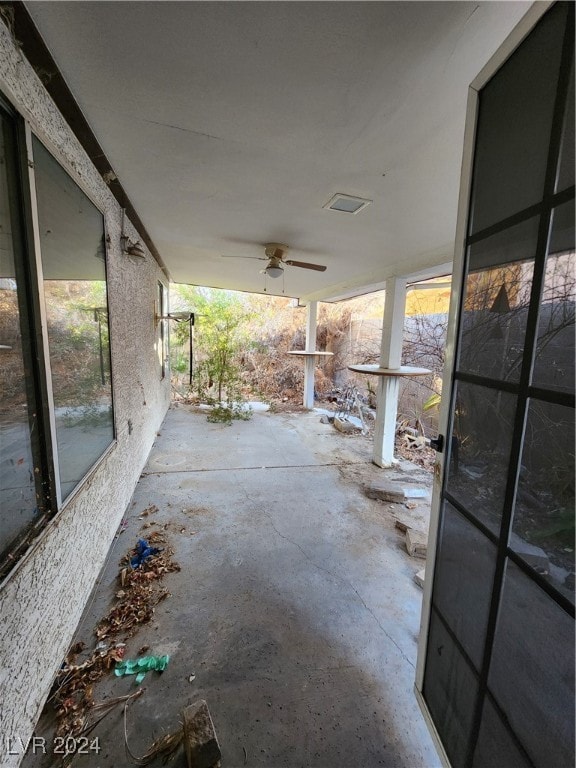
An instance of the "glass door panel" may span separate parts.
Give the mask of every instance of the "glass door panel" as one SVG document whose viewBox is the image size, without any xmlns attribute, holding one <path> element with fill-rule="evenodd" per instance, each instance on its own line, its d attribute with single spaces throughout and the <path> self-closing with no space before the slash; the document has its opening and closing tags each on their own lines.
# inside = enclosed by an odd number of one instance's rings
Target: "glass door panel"
<svg viewBox="0 0 576 768">
<path fill-rule="evenodd" d="M 539 218 L 532 218 L 525 222 L 473 244 L 469 250 L 469 268 L 463 302 L 462 326 L 458 369 L 487 378 L 503 381 L 519 381 L 533 274 L 533 261 L 536 250 L 539 222 Z"/>
<path fill-rule="evenodd" d="M 525 752 L 494 704 L 489 695 L 485 700 L 478 740 L 472 764 L 473 768 L 481 768 L 488 766 L 507 768 L 532 768 L 532 764 Z"/>
<path fill-rule="evenodd" d="M 427 564 L 428 645 L 422 646 L 418 682 L 422 699 L 449 760 L 456 768 L 551 768 L 574 766 L 574 444 L 574 316 L 575 312 L 574 187 L 558 189 L 567 155 L 566 137 L 573 129 L 573 113 L 574 4 L 555 3 L 480 92 L 468 227 L 459 276 L 463 290 L 452 332 L 455 345 L 449 410 L 444 422 L 448 441 L 440 492 L 434 566 Z"/>
<path fill-rule="evenodd" d="M 526 564 L 548 579 L 550 583 L 574 603 L 575 504 L 574 481 L 574 455 L 575 435 L 574 410 L 562 405 L 531 399 L 529 403 L 518 488 L 516 497 L 510 546 Z"/>
<path fill-rule="evenodd" d="M 478 688 L 476 674 L 437 614 L 433 610 L 430 624 L 427 663 L 427 671 L 424 681 L 424 695 L 435 724 L 442 737 L 446 751 L 453 765 L 460 766 L 464 764 L 471 733 L 475 704 Z"/>
<path fill-rule="evenodd" d="M 438 546 L 438 565 L 435 571 L 435 587 L 434 606 L 457 637 L 477 671 L 481 668 L 496 560 L 496 547 L 450 504 L 444 503 L 443 524 Z M 471 614 L 469 605 L 474 603 L 475 611 Z"/>
<path fill-rule="evenodd" d="M 497 535 L 500 529 L 506 488 L 508 464 L 516 406 L 516 396 L 507 392 L 464 382 L 458 382 L 455 392 L 454 436 L 451 460 L 446 483 L 446 490 L 450 497 Z"/>
<path fill-rule="evenodd" d="M 23 270 L 23 257 L 20 233 L 21 223 L 18 202 L 19 195 L 16 174 L 16 154 L 13 122 L 0 111 L 0 554 L 3 560 L 14 544 L 38 518 L 42 504 L 37 492 L 38 463 L 34 461 L 33 436 L 36 426 L 36 409 L 30 398 L 32 388 L 30 362 L 26 357 L 29 353 L 24 285 L 20 278 Z"/>
<path fill-rule="evenodd" d="M 549 598 L 547 594 L 516 566 L 509 561 L 507 565 L 488 683 L 490 691 L 507 717 L 509 726 L 516 735 L 535 765 L 559 768 L 571 768 L 574 764 L 574 622 L 572 617 Z"/>
<path fill-rule="evenodd" d="M 560 158 L 556 191 L 560 192 L 569 187 L 574 185 L 575 181 L 575 95 L 574 72 L 574 61 L 572 64 L 571 76 L 568 88 L 568 97 L 565 114 Z"/>
<path fill-rule="evenodd" d="M 561 63 L 563 38 L 568 11 L 567 4 L 561 3 L 555 12 L 547 14 L 533 32 L 482 90 L 475 157 L 473 199 L 471 217 L 471 232 L 476 233 L 539 202 L 543 196 L 554 111 L 556 88 Z"/>
<path fill-rule="evenodd" d="M 538 328 L 537 351 L 531 385 L 568 393 L 574 393 L 574 364 L 576 288 L 576 262 L 574 236 L 574 203 L 572 199 L 552 212 L 552 228 L 545 269 Z"/>
</svg>

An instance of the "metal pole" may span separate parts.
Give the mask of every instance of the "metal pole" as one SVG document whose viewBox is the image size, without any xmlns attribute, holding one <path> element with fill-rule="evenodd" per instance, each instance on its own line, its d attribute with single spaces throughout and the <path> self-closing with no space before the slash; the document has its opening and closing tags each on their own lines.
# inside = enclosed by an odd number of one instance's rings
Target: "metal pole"
<svg viewBox="0 0 576 768">
<path fill-rule="evenodd" d="M 194 313 L 191 313 L 189 320 L 189 384 L 190 388 L 192 387 L 193 375 L 193 337 L 194 317 Z"/>
</svg>

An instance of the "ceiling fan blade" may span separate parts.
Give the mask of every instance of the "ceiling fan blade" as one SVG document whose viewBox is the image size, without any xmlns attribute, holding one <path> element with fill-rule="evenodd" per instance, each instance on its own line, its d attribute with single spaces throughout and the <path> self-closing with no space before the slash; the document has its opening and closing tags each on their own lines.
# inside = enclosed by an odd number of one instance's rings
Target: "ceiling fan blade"
<svg viewBox="0 0 576 768">
<path fill-rule="evenodd" d="M 286 260 L 284 263 L 288 265 L 322 272 L 326 270 L 326 266 L 297 261 L 291 260 Z"/>
<path fill-rule="evenodd" d="M 249 259 L 264 260 L 268 260 L 267 257 L 251 256 L 240 255 L 236 255 L 220 254 L 220 257 L 225 258 L 234 258 Z"/>
</svg>

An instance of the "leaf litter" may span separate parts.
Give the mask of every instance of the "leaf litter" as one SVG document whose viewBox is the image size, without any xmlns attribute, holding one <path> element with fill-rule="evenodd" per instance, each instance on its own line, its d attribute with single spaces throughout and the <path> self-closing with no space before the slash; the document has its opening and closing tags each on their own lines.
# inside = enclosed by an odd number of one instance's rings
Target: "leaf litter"
<svg viewBox="0 0 576 768">
<path fill-rule="evenodd" d="M 88 658 L 77 664 L 77 658 L 85 649 L 85 643 L 76 643 L 72 645 L 56 678 L 50 699 L 56 710 L 57 723 L 55 737 L 77 737 L 89 733 L 118 704 L 140 696 L 143 689 L 129 695 L 106 700 L 97 704 L 94 699 L 94 685 L 124 659 L 125 641 L 136 634 L 142 624 L 150 621 L 158 604 L 171 594 L 160 582 L 166 574 L 180 570 L 179 564 L 173 559 L 174 551 L 169 545 L 164 531 L 155 530 L 147 538 L 148 545 L 155 548 L 164 545 L 161 549 L 145 559 L 135 568 L 130 567 L 130 561 L 138 554 L 138 545 L 127 552 L 120 562 L 120 570 L 118 574 L 119 588 L 115 593 L 115 602 L 107 614 L 99 622 L 94 631 L 99 642 Z M 143 512 L 149 514 L 159 510 L 153 505 Z M 143 646 L 138 653 L 148 650 L 148 646 Z M 115 643 L 115 638 L 120 635 L 122 639 Z"/>
</svg>

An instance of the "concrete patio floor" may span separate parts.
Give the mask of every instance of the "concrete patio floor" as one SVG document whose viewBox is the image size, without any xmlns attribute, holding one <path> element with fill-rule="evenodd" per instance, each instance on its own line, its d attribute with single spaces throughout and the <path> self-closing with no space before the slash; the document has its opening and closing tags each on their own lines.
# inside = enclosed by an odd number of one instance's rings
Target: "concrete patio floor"
<svg viewBox="0 0 576 768">
<path fill-rule="evenodd" d="M 140 646 L 150 645 L 149 654 L 171 654 L 165 673 L 147 673 L 145 694 L 131 704 L 127 713 L 128 740 L 133 753 L 142 755 L 154 739 L 177 725 L 181 708 L 199 698 L 207 699 L 220 741 L 223 768 L 374 768 L 432 768 L 440 764 L 413 694 L 421 592 L 412 579 L 424 562 L 408 557 L 392 516 L 392 505 L 366 498 L 361 483 L 388 475 L 392 480 L 417 475 L 421 483 L 431 479 L 405 463 L 397 470 L 380 470 L 371 463 L 371 441 L 365 437 L 341 435 L 313 412 L 290 414 L 255 413 L 250 421 L 227 425 L 207 423 L 206 414 L 185 405 L 170 409 L 127 513 L 127 529 L 117 538 L 76 637 L 94 648 L 93 628 L 110 608 L 122 555 L 143 535 L 141 512 L 154 503 L 160 511 L 144 519 L 165 527 L 181 571 L 164 577 L 171 596 L 157 606 L 154 619 L 128 641 L 126 658 L 134 658 Z M 120 706 L 94 730 L 102 748 L 101 754 L 75 758 L 73 765 L 106 768 L 134 765 L 125 755 L 122 710 Z M 106 677 L 94 689 L 97 701 L 135 691 L 134 678 Z M 172 765 L 185 766 L 182 752 Z"/>
</svg>

